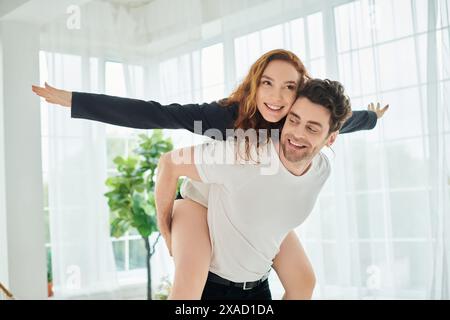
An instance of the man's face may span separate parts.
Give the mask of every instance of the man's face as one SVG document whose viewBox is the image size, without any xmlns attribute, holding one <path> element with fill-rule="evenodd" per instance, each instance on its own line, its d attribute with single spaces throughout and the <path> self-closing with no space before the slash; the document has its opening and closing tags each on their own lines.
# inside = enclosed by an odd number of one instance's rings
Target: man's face
<svg viewBox="0 0 450 320">
<path fill-rule="evenodd" d="M 301 97 L 296 100 L 287 116 L 281 135 L 281 146 L 284 158 L 293 163 L 312 159 L 325 145 L 330 145 L 336 140 L 337 132 L 329 133 L 330 112 L 324 107 L 318 104 L 312 102 L 307 98 Z"/>
</svg>

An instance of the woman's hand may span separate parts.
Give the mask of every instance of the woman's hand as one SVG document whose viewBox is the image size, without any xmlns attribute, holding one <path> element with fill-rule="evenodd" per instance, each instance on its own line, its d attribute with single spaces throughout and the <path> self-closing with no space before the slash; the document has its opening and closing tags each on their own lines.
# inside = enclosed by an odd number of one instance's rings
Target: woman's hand
<svg viewBox="0 0 450 320">
<path fill-rule="evenodd" d="M 376 109 L 374 103 L 370 103 L 368 107 L 368 110 L 376 113 L 378 119 L 380 119 L 388 109 L 389 108 L 389 104 L 384 107 L 381 109 L 380 103 L 378 101 Z"/>
<path fill-rule="evenodd" d="M 46 100 L 47 102 L 60 105 L 66 107 L 71 107 L 72 101 L 72 92 L 59 89 L 52 87 L 45 82 L 45 86 L 44 88 L 37 86 L 32 85 L 32 91 L 38 95 Z"/>
</svg>

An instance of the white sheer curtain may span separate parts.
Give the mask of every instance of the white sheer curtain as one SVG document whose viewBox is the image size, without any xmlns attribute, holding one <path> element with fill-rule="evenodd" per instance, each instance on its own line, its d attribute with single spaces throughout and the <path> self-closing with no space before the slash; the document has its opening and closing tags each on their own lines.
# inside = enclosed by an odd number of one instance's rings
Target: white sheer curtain
<svg viewBox="0 0 450 320">
<path fill-rule="evenodd" d="M 315 212 L 307 223 L 298 229 L 318 275 L 317 298 L 400 299 L 446 299 L 450 298 L 449 283 L 449 203 L 449 101 L 448 93 L 450 57 L 449 46 L 449 1 L 394 1 L 378 0 L 374 1 L 356 1 L 333 8 L 332 15 L 324 12 L 324 16 L 333 17 L 335 29 L 324 29 L 325 37 L 331 39 L 336 35 L 335 56 L 328 60 L 326 74 L 333 74 L 333 64 L 337 64 L 337 78 L 344 83 L 356 109 L 361 108 L 370 101 L 381 101 L 392 105 L 389 111 L 373 131 L 341 136 L 335 148 L 336 155 L 334 173 L 322 194 Z"/>
<path fill-rule="evenodd" d="M 115 267 L 109 235 L 109 211 L 104 197 L 106 173 L 105 128 L 103 124 L 70 119 L 70 110 L 48 105 L 44 102 L 42 108 L 43 130 L 43 141 L 46 148 L 43 153 L 46 160 L 44 164 L 44 172 L 48 180 L 48 199 L 50 227 L 50 246 L 52 254 L 53 283 L 56 298 L 87 298 L 106 297 L 115 297 L 114 290 L 117 286 Z M 91 60 L 86 63 L 81 56 L 68 55 L 48 52 L 41 52 L 41 79 L 59 87 L 82 91 L 94 91 L 99 84 L 98 82 L 90 86 L 91 81 L 98 81 L 98 64 Z"/>
<path fill-rule="evenodd" d="M 56 298 L 120 298 L 118 274 L 116 269 L 109 230 L 109 212 L 104 194 L 106 190 L 107 166 L 106 138 L 108 132 L 118 133 L 122 138 L 136 136 L 138 130 L 124 129 L 89 121 L 70 119 L 70 110 L 47 106 L 44 102 L 42 114 L 44 167 L 44 175 L 48 185 L 48 204 L 50 231 L 50 247 L 52 254 L 53 284 Z M 162 104 L 171 98 L 180 103 L 192 101 L 188 99 L 183 100 L 180 95 L 189 94 L 189 90 L 175 90 L 176 96 L 168 97 L 166 89 L 159 93 L 158 63 L 152 63 L 150 56 L 139 54 L 133 45 L 139 40 L 136 31 L 145 26 L 146 20 L 137 25 L 130 11 L 133 6 L 99 1 L 94 1 L 80 8 L 81 29 L 66 28 L 65 16 L 42 28 L 41 74 L 41 85 L 45 80 L 56 87 L 74 91 L 104 93 L 141 99 L 161 100 Z M 173 275 L 172 261 L 161 238 L 152 259 L 152 281 L 154 293 L 164 277 Z M 185 133 L 167 130 L 166 135 L 173 137 L 176 146 L 191 143 L 196 140 Z M 120 70 L 122 74 L 113 73 L 117 78 L 105 80 L 107 63 L 112 64 L 112 68 Z M 176 11 L 180 15 L 186 4 L 180 0 L 178 9 L 159 3 L 158 9 Z M 145 272 L 139 272 L 142 284 L 146 282 Z M 124 294 L 133 298 L 144 298 L 134 295 Z M 183 74 L 190 78 L 188 69 Z M 157 235 L 152 235 L 153 242 Z M 158 13 L 155 18 L 161 18 Z"/>
<path fill-rule="evenodd" d="M 57 299 L 89 299 L 120 298 L 116 269 L 110 236 L 109 211 L 104 194 L 107 190 L 105 184 L 107 173 L 105 125 L 100 123 L 70 119 L 70 109 L 49 106 L 45 102 L 42 110 L 43 150 L 44 162 L 44 173 L 48 181 L 48 203 L 54 292 Z M 95 44 L 85 45 L 78 43 L 79 30 L 69 28 L 66 23 L 67 16 L 62 16 L 58 20 L 43 27 L 41 41 L 43 51 L 41 55 L 41 84 L 46 81 L 55 86 L 66 90 L 105 93 L 105 59 L 108 49 L 96 50 Z M 95 12 L 83 11 L 80 16 L 84 23 L 94 20 L 96 15 L 112 25 L 114 20 L 111 13 L 99 10 Z M 100 34 L 102 30 L 95 29 L 85 33 L 85 38 L 88 42 Z"/>
<path fill-rule="evenodd" d="M 299 13 L 298 17 L 289 18 L 236 38 L 234 42 L 236 75 L 238 79 L 243 77 L 250 64 L 261 54 L 267 50 L 278 47 L 290 49 L 299 55 L 314 77 L 327 77 L 342 81 L 351 97 L 354 109 L 363 109 L 371 101 L 390 103 L 391 109 L 374 130 L 341 136 L 335 148 L 334 172 L 310 218 L 297 231 L 313 263 L 318 281 L 314 297 L 320 299 L 336 298 L 340 299 L 417 298 L 448 299 L 449 295 L 449 198 L 449 125 L 448 98 L 450 57 L 449 48 L 449 1 L 417 1 L 365 0 L 324 3 Z M 273 276 L 272 285 L 277 291 L 282 289 Z"/>
<path fill-rule="evenodd" d="M 335 148 L 334 173 L 323 191 L 314 212 L 298 232 L 316 271 L 318 282 L 314 297 L 318 299 L 337 298 L 375 299 L 382 298 L 421 298 L 450 299 L 449 271 L 450 229 L 449 214 L 450 126 L 449 121 L 450 63 L 449 0 L 422 0 L 300 1 L 278 0 L 245 1 L 156 0 L 124 2 L 92 1 L 81 7 L 81 29 L 67 29 L 64 17 L 42 28 L 42 45 L 53 72 L 46 78 L 52 83 L 70 90 L 105 91 L 102 75 L 105 61 L 115 61 L 124 64 L 125 90 L 116 94 L 169 103 L 207 102 L 227 96 L 246 73 L 249 66 L 265 51 L 280 47 L 292 50 L 302 59 L 313 76 L 341 80 L 352 99 L 354 109 L 364 109 L 371 100 L 389 103 L 392 107 L 374 130 L 341 136 Z M 104 230 L 96 235 L 102 239 L 95 247 L 100 258 L 91 261 L 94 274 L 102 274 L 113 265 L 107 229 L 107 214 L 100 213 L 105 203 L 101 191 L 104 181 L 104 136 L 102 125 L 78 120 L 69 120 L 66 112 L 64 120 L 52 121 L 57 139 L 48 143 L 55 155 L 65 154 L 62 163 L 70 168 L 75 158 L 77 166 L 60 174 L 57 167 L 49 167 L 50 212 L 56 199 L 71 212 L 79 211 Z M 59 246 L 70 236 L 70 244 L 78 242 L 77 231 L 70 222 L 76 214 L 62 214 L 68 231 L 58 236 L 60 220 L 52 221 L 52 244 Z M 173 271 L 164 245 L 161 241 L 152 262 L 154 282 Z M 178 147 L 201 141 L 183 131 L 167 131 Z M 56 254 L 53 265 L 64 276 L 67 266 L 77 263 Z M 133 65 L 144 66 L 143 89 L 133 74 Z M 275 298 L 283 291 L 275 276 L 271 280 Z M 104 283 L 115 287 L 114 273 L 108 271 Z M 86 288 L 96 288 L 96 279 L 90 279 Z M 92 81 L 92 70 L 98 70 L 98 81 Z M 70 54 L 62 61 L 56 53 Z M 57 115 L 65 111 L 47 108 Z"/>
</svg>

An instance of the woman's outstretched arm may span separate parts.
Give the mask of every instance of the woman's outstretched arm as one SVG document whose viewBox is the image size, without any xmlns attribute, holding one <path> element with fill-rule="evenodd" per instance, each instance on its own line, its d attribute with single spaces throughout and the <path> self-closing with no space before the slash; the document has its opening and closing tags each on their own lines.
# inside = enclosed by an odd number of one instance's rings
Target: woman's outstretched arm
<svg viewBox="0 0 450 320">
<path fill-rule="evenodd" d="M 205 134 L 205 130 L 216 129 L 216 133 L 210 133 L 225 136 L 226 128 L 232 128 L 237 107 L 224 107 L 216 102 L 200 104 L 188 104 L 184 105 L 178 104 L 162 105 L 155 101 L 146 101 L 100 94 L 67 91 L 55 88 L 46 83 L 44 87 L 32 86 L 33 91 L 48 102 L 71 108 L 71 118 L 79 118 L 103 122 L 115 125 L 141 129 L 185 129 L 198 134 Z"/>
<path fill-rule="evenodd" d="M 386 105 L 382 110 L 380 107 L 380 103 L 378 103 L 376 109 L 373 103 L 370 103 L 367 110 L 352 111 L 352 116 L 345 122 L 343 126 L 339 132 L 341 134 L 346 133 L 350 133 L 363 130 L 369 130 L 374 128 L 377 124 L 377 120 L 381 118 L 388 109 L 390 105 Z"/>
</svg>

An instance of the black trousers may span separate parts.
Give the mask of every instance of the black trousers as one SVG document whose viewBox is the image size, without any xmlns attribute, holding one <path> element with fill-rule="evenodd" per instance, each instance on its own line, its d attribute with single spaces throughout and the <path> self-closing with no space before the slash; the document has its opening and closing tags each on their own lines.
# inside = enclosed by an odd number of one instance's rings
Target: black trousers
<svg viewBox="0 0 450 320">
<path fill-rule="evenodd" d="M 267 279 L 255 287 L 249 290 L 244 290 L 241 288 L 216 283 L 209 280 L 206 283 L 202 295 L 201 300 L 272 300 L 268 279 Z"/>
</svg>

